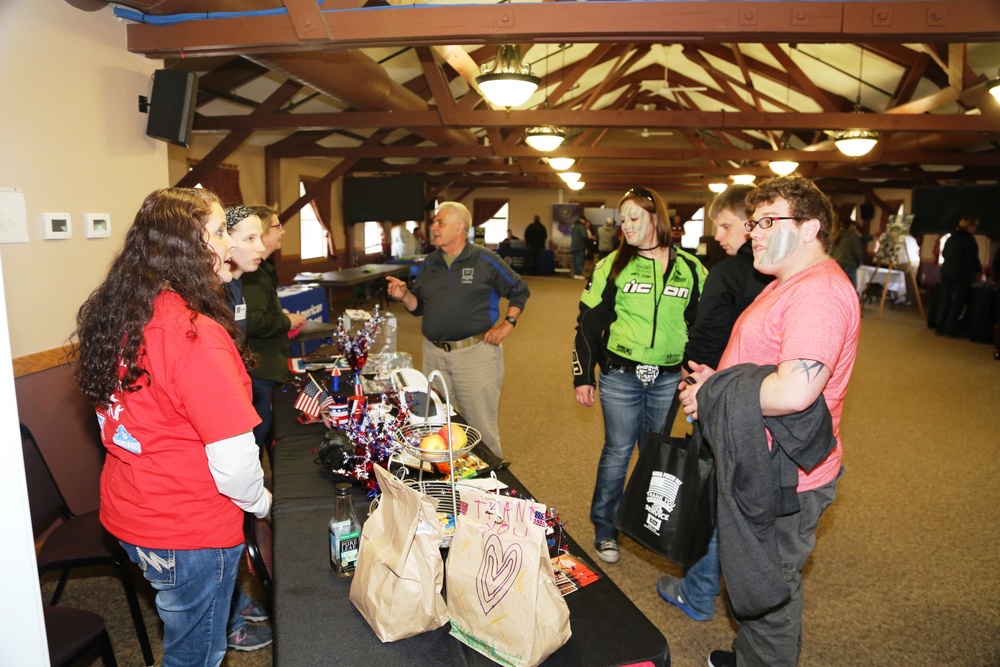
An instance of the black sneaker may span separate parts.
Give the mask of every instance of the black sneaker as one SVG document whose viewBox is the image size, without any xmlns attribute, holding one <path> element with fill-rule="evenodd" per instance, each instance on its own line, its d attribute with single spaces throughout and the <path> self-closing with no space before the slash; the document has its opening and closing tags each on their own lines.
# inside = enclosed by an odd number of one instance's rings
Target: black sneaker
<svg viewBox="0 0 1000 667">
<path fill-rule="evenodd" d="M 708 667 L 737 667 L 737 663 L 736 654 L 731 651 L 716 650 L 711 652 L 708 658 Z"/>
<path fill-rule="evenodd" d="M 606 563 L 614 563 L 619 562 L 620 554 L 617 540 L 610 538 L 596 541 L 595 546 L 596 554 L 600 560 Z"/>
</svg>

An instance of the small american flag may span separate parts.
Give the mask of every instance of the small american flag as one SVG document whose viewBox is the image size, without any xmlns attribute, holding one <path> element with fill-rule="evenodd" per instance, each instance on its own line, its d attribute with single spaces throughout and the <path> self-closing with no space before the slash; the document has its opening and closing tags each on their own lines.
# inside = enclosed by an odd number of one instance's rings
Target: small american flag
<svg viewBox="0 0 1000 667">
<path fill-rule="evenodd" d="M 313 417 L 318 417 L 325 406 L 329 405 L 333 400 L 317 386 L 313 382 L 304 387 L 294 403 L 294 408 L 299 410 Z"/>
</svg>

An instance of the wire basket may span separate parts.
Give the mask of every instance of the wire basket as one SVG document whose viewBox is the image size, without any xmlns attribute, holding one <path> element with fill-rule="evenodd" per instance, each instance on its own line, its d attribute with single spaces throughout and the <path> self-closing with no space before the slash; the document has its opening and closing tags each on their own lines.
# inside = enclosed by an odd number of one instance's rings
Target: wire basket
<svg viewBox="0 0 1000 667">
<path fill-rule="evenodd" d="M 406 478 L 402 480 L 405 485 L 431 498 L 435 503 L 442 530 L 442 541 L 441 548 L 449 548 L 455 529 L 455 507 L 456 499 L 451 483 L 444 481 L 421 481 L 414 479 Z M 381 499 L 381 494 L 372 499 L 369 508 L 369 515 L 375 511 Z"/>
<path fill-rule="evenodd" d="M 434 463 L 439 463 L 449 461 L 449 450 L 428 450 L 419 448 L 419 443 L 425 436 L 437 433 L 446 423 L 424 423 L 422 424 L 408 424 L 398 429 L 394 434 L 395 441 L 402 446 L 406 452 L 423 461 Z M 452 425 L 463 429 L 468 440 L 464 447 L 453 449 L 453 458 L 459 458 L 469 453 L 482 439 L 480 432 L 472 426 L 451 422 Z"/>
</svg>

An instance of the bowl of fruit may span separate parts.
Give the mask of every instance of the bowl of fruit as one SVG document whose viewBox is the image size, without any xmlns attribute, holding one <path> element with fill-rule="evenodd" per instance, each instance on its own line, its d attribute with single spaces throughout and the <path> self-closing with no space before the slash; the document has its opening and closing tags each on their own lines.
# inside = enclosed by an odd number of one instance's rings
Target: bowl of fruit
<svg viewBox="0 0 1000 667">
<path fill-rule="evenodd" d="M 421 424 L 408 424 L 397 430 L 395 437 L 397 441 L 407 452 L 423 461 L 434 463 L 447 462 L 449 458 L 449 444 L 452 448 L 454 458 L 462 457 L 471 451 L 481 440 L 481 435 L 478 430 L 471 426 L 454 422 L 447 424 L 429 422 Z"/>
</svg>

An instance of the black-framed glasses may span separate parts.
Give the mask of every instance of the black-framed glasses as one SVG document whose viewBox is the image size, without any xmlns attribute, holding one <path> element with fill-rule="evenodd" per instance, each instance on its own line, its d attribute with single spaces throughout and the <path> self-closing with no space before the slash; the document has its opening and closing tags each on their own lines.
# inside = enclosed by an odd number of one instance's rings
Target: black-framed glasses
<svg viewBox="0 0 1000 667">
<path fill-rule="evenodd" d="M 647 200 L 655 205 L 655 201 L 652 193 L 648 190 L 644 188 L 640 187 L 634 187 L 629 189 L 626 193 L 625 197 L 632 195 Z"/>
<path fill-rule="evenodd" d="M 743 225 L 748 232 L 752 232 L 757 225 L 761 228 L 765 230 L 771 227 L 776 221 L 785 219 L 794 220 L 799 220 L 803 218 L 791 216 L 768 216 L 755 220 L 749 220 Z"/>
</svg>

